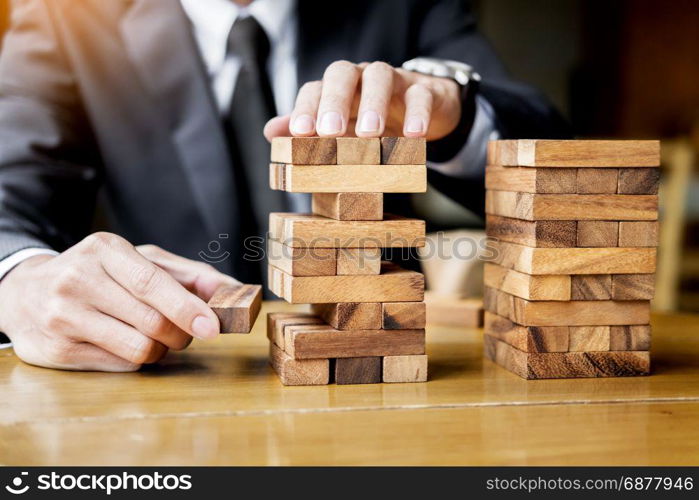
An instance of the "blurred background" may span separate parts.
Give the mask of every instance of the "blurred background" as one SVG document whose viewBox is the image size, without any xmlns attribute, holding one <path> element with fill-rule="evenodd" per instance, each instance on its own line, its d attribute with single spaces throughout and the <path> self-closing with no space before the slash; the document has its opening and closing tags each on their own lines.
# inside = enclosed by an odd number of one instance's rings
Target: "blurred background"
<svg viewBox="0 0 699 500">
<path fill-rule="evenodd" d="M 514 75 L 541 88 L 570 120 L 581 138 L 658 138 L 663 140 L 663 183 L 661 191 L 662 229 L 655 304 L 655 309 L 699 311 L 699 181 L 696 174 L 699 145 L 699 1 L 689 0 L 474 0 L 474 6 L 482 29 Z M 429 195 L 422 202 L 424 210 L 436 213 L 442 228 L 451 229 L 477 226 L 479 222 L 459 207 L 436 195 Z M 0 0 L 0 32 L 7 27 L 9 13 L 8 0 Z"/>
</svg>

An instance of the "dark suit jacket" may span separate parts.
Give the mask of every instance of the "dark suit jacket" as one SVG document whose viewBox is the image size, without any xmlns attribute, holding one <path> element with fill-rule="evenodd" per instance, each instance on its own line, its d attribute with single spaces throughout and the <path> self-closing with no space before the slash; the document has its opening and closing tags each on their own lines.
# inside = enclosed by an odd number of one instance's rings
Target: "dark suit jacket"
<svg viewBox="0 0 699 500">
<path fill-rule="evenodd" d="M 224 133 L 188 20 L 177 0 L 23 0 L 15 3 L 13 21 L 0 58 L 0 259 L 28 246 L 49 247 L 62 251 L 90 232 L 97 190 L 104 186 L 114 230 L 135 244 L 152 243 L 192 259 L 221 233 L 236 233 L 236 215 L 231 197 L 236 192 Z M 558 137 L 568 133 L 565 125 L 543 97 L 533 89 L 511 80 L 488 43 L 477 33 L 468 2 L 455 0 L 354 0 L 348 1 L 298 0 L 298 82 L 319 79 L 327 65 L 335 60 L 369 61 L 382 60 L 396 66 L 415 56 L 430 56 L 468 62 L 484 76 L 480 92 L 494 108 L 504 137 Z M 431 172 L 429 182 L 452 198 L 482 213 L 483 189 L 481 182 L 456 180 Z M 265 219 L 267 211 L 283 209 L 266 188 L 253 193 L 258 218 Z M 458 129 L 450 139 L 432 147 L 430 154 L 443 157 L 466 140 L 466 129 Z M 226 260 L 217 266 L 228 272 Z"/>
</svg>

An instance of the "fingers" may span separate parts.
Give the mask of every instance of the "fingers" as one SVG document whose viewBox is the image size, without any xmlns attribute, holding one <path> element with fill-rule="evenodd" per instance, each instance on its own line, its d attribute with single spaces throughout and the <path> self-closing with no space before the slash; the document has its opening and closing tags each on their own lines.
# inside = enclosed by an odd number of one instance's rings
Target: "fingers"
<svg viewBox="0 0 699 500">
<path fill-rule="evenodd" d="M 221 273 L 208 263 L 194 261 L 174 254 L 154 245 L 143 245 L 136 248 L 139 253 L 165 270 L 187 289 L 196 294 L 203 300 L 208 301 L 219 287 L 225 285 L 231 286 L 240 285 L 239 281 L 228 275 Z"/>
<path fill-rule="evenodd" d="M 167 347 L 141 333 L 134 328 L 110 316 L 94 311 L 84 311 L 84 324 L 89 325 L 79 336 L 81 340 L 96 346 L 132 364 L 139 365 L 153 363 L 161 359 L 167 352 Z"/>
<path fill-rule="evenodd" d="M 403 134 L 407 137 L 421 137 L 426 135 L 429 128 L 432 113 L 433 103 L 433 94 L 427 87 L 419 83 L 415 83 L 408 88 L 405 94 L 405 112 L 403 128 Z"/>
<path fill-rule="evenodd" d="M 132 327 L 138 332 L 173 350 L 181 350 L 187 347 L 192 341 L 192 337 L 177 326 L 155 309 L 137 299 L 116 283 L 107 277 L 108 281 L 98 288 L 90 299 L 95 312 L 100 312 Z"/>
<path fill-rule="evenodd" d="M 393 92 L 393 83 L 394 69 L 389 65 L 382 62 L 375 62 L 366 66 L 362 73 L 362 89 L 357 121 L 355 129 L 356 135 L 360 137 L 371 137 L 381 135 L 384 130 Z"/>
<path fill-rule="evenodd" d="M 276 137 L 285 137 L 291 135 L 289 128 L 290 122 L 290 115 L 284 115 L 275 117 L 269 120 L 265 126 L 263 132 L 266 139 L 270 142 Z"/>
<path fill-rule="evenodd" d="M 115 236 L 96 233 L 90 237 L 90 244 L 100 253 L 102 266 L 107 274 L 136 298 L 154 308 L 180 328 L 194 337 L 203 339 L 216 337 L 220 330 L 219 320 L 210 308 L 197 296 L 189 292 L 168 273 L 136 251 L 127 241 Z"/>
<path fill-rule="evenodd" d="M 349 123 L 351 106 L 355 95 L 361 72 L 357 66 L 347 61 L 338 61 L 331 64 L 326 70 L 323 78 L 321 94 L 318 110 L 316 130 L 319 136 L 339 136 L 345 134 Z"/>
<path fill-rule="evenodd" d="M 309 136 L 315 134 L 316 124 L 316 115 L 321 97 L 322 83 L 319 81 L 312 81 L 304 84 L 299 91 L 296 100 L 294 109 L 291 115 L 289 128 L 291 133 L 296 136 Z"/>
<path fill-rule="evenodd" d="M 84 342 L 74 342 L 66 340 L 61 342 L 45 343 L 41 345 L 30 345 L 19 342 L 15 346 L 15 353 L 25 362 L 37 366 L 65 370 L 89 371 L 124 372 L 137 371 L 142 365 L 128 361 L 92 344 Z"/>
</svg>

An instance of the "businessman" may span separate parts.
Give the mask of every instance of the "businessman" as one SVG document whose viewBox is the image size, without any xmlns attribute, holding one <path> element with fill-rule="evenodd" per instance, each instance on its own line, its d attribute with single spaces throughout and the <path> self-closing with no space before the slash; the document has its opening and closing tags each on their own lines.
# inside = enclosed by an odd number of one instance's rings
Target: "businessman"
<svg viewBox="0 0 699 500">
<path fill-rule="evenodd" d="M 219 285 L 237 281 L 260 282 L 262 265 L 246 256 L 245 240 L 264 234 L 270 211 L 309 211 L 309 197 L 269 190 L 267 180 L 268 140 L 276 136 L 402 135 L 427 138 L 430 186 L 477 212 L 482 212 L 486 141 L 498 137 L 559 137 L 568 133 L 565 125 L 543 97 L 529 87 L 511 80 L 486 41 L 477 32 L 468 2 L 455 0 L 357 0 L 341 2 L 298 0 L 19 0 L 13 4 L 12 23 L 0 56 L 0 330 L 10 338 L 17 356 L 29 363 L 58 369 L 132 371 L 160 359 L 170 349 L 184 349 L 193 338 L 215 338 L 220 324 L 205 303 Z M 91 233 L 97 199 L 104 199 L 111 232 Z M 408 197 L 396 196 L 389 201 L 390 211 L 409 213 Z"/>
</svg>

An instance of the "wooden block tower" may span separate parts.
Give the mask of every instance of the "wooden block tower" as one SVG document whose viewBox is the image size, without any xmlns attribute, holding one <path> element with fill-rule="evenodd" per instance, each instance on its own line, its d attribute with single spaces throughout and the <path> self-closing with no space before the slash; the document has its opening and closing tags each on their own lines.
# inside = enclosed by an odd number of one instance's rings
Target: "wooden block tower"
<svg viewBox="0 0 699 500">
<path fill-rule="evenodd" d="M 271 313 L 268 317 L 268 336 L 270 340 L 270 361 L 284 385 L 308 385 L 395 382 L 421 382 L 426 381 L 424 275 L 381 261 L 382 248 L 424 246 L 425 222 L 383 213 L 383 193 L 412 193 L 426 191 L 425 140 L 409 138 L 284 138 L 273 139 L 270 169 L 270 188 L 295 193 L 312 193 L 312 214 L 270 213 L 268 254 L 269 286 L 272 292 L 289 302 L 313 304 L 311 313 Z"/>
<path fill-rule="evenodd" d="M 486 176 L 486 233 L 492 240 L 493 259 L 485 266 L 485 356 L 526 379 L 625 376 L 649 374 L 650 324 L 650 300 L 653 296 L 658 232 L 659 141 L 596 141 L 508 140 L 489 143 Z"/>
</svg>

